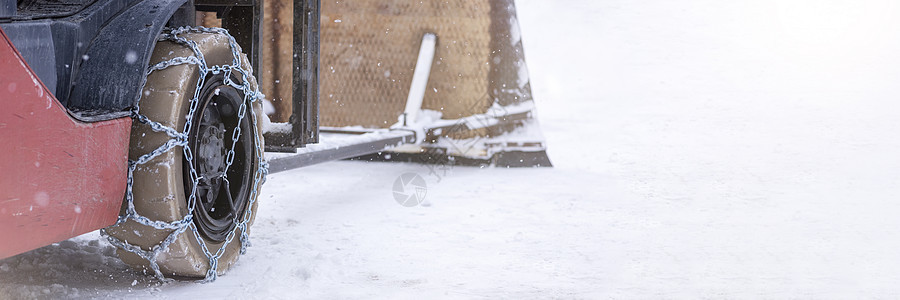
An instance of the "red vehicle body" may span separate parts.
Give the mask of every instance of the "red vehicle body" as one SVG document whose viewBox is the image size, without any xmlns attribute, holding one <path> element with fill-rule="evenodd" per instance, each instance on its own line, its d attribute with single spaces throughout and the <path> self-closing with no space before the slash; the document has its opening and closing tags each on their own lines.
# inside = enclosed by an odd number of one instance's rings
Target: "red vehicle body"
<svg viewBox="0 0 900 300">
<path fill-rule="evenodd" d="M 29 67 L 4 33 L 0 30 L 0 121 L 0 169 L 3 173 L 0 180 L 0 250 L 0 259 L 111 225 L 116 221 L 125 191 L 128 146 L 131 119 L 127 117 L 91 123 L 80 122 L 69 116 L 65 109 Z"/>
</svg>

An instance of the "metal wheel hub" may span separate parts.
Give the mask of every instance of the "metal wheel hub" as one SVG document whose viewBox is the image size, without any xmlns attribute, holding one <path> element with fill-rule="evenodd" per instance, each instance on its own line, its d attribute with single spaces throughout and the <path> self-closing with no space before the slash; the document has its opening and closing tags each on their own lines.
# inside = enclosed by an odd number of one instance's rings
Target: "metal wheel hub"
<svg viewBox="0 0 900 300">
<path fill-rule="evenodd" d="M 188 137 L 188 142 L 194 159 L 190 165 L 186 158 L 183 161 L 186 199 L 190 199 L 194 187 L 190 174 L 192 166 L 198 177 L 194 206 L 194 216 L 193 221 L 199 231 L 206 239 L 221 243 L 242 219 L 248 207 L 253 169 L 256 159 L 253 149 L 254 138 L 249 115 L 239 117 L 239 111 L 244 99 L 240 91 L 223 83 L 224 77 L 221 73 L 207 78 L 200 92 L 200 104 L 192 120 L 193 124 Z M 234 132 L 239 128 L 241 132 L 237 139 L 233 139 Z M 232 164 L 227 163 L 229 156 L 233 156 Z"/>
</svg>

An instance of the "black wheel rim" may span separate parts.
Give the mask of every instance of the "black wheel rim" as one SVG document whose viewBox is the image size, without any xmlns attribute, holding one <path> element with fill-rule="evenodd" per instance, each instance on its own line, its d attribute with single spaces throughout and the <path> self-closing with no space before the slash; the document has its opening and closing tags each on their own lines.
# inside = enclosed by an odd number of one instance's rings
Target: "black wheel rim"
<svg viewBox="0 0 900 300">
<path fill-rule="evenodd" d="M 207 239 L 217 242 L 222 242 L 246 213 L 250 195 L 252 172 L 255 166 L 254 133 L 250 119 L 249 104 L 243 118 L 239 118 L 239 109 L 244 99 L 240 91 L 224 84 L 224 75 L 220 74 L 208 77 L 201 89 L 198 108 L 193 116 L 188 141 L 193 159 L 191 163 L 199 178 L 193 210 L 193 221 L 200 233 Z M 191 179 L 189 163 L 185 157 L 183 164 L 185 194 L 189 200 L 194 185 Z M 233 145 L 234 151 L 234 158 L 231 165 L 227 166 L 227 156 Z M 231 139 L 237 127 L 241 127 L 241 133 L 236 143 Z"/>
</svg>

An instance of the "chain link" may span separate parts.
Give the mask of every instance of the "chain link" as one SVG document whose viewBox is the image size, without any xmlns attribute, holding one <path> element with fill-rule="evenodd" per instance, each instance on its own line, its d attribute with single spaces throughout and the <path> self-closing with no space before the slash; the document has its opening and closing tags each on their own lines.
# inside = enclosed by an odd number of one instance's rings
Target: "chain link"
<svg viewBox="0 0 900 300">
<path fill-rule="evenodd" d="M 166 29 L 160 37 L 160 41 L 170 41 L 188 48 L 193 51 L 193 56 L 172 58 L 149 67 L 146 75 L 173 66 L 189 64 L 198 66 L 200 73 L 182 132 L 155 121 L 140 113 L 140 102 L 133 110 L 131 116 L 135 121 L 148 125 L 154 132 L 163 132 L 171 138 L 165 144 L 134 160 L 129 160 L 126 193 L 126 211 L 113 226 L 119 225 L 129 220 L 160 230 L 172 230 L 164 240 L 146 250 L 141 247 L 109 235 L 104 228 L 101 233 L 115 246 L 137 255 L 148 261 L 153 272 L 162 281 L 170 281 L 161 271 L 157 262 L 158 257 L 185 231 L 190 230 L 209 262 L 209 268 L 203 282 L 213 282 L 217 277 L 218 263 L 228 247 L 237 236 L 241 245 L 240 254 L 244 254 L 250 243 L 248 232 L 249 222 L 253 214 L 253 205 L 257 199 L 259 189 L 268 173 L 268 164 L 263 158 L 262 136 L 259 131 L 253 130 L 258 169 L 254 173 L 248 207 L 244 215 L 235 217 L 233 221 L 236 226 L 227 236 L 223 244 L 216 252 L 212 253 L 192 221 L 194 206 L 197 200 L 199 177 L 193 165 L 194 158 L 188 140 L 188 134 L 194 125 L 192 120 L 199 107 L 200 88 L 210 74 L 224 74 L 224 84 L 239 90 L 245 95 L 238 112 L 238 125 L 247 115 L 248 105 L 261 100 L 263 95 L 250 84 L 252 70 L 250 66 L 243 66 L 239 46 L 227 30 L 219 28 L 191 27 L 182 27 L 173 29 Z M 152 220 L 139 214 L 135 209 L 133 192 L 134 172 L 137 167 L 177 147 L 182 147 L 186 164 L 182 167 L 190 167 L 189 174 L 193 187 L 187 201 L 187 213 L 184 218 L 171 222 Z M 231 64 L 209 66 L 197 43 L 182 36 L 188 33 L 199 33 L 220 34 L 227 37 L 233 58 Z M 224 178 L 227 182 L 227 171 L 233 162 L 235 154 L 235 147 L 242 134 L 240 126 L 236 126 L 232 136 L 232 145 L 227 154 Z M 256 128 L 259 121 L 252 112 L 249 116 L 252 128 Z M 232 75 L 236 76 L 239 82 L 232 80 Z"/>
</svg>

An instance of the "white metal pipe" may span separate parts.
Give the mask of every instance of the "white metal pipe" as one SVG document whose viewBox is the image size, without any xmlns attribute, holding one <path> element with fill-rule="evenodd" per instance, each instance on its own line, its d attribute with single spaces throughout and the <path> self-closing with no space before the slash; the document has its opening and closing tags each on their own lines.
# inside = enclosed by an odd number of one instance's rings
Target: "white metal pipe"
<svg viewBox="0 0 900 300">
<path fill-rule="evenodd" d="M 410 88 L 405 110 L 405 120 L 400 120 L 406 122 L 405 126 L 416 122 L 417 116 L 422 106 L 429 77 L 435 54 L 436 40 L 436 35 L 433 33 L 426 33 L 423 37 L 418 57 Z"/>
</svg>

